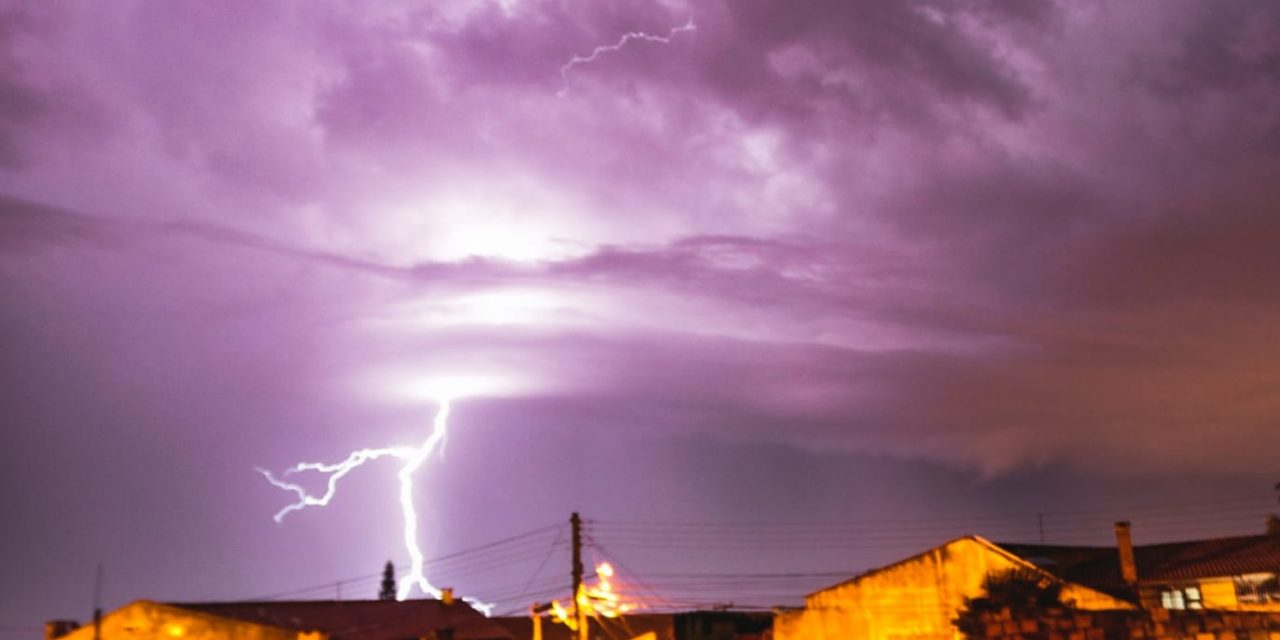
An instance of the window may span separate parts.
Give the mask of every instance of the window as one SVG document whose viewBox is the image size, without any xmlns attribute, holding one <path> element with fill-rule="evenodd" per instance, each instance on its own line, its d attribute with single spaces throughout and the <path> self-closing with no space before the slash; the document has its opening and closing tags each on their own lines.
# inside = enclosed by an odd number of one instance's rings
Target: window
<svg viewBox="0 0 1280 640">
<path fill-rule="evenodd" d="M 1188 586 L 1184 587 L 1168 587 L 1161 590 L 1160 594 L 1162 607 L 1166 609 L 1174 609 L 1178 610 L 1189 609 L 1203 609 L 1202 595 L 1198 586 Z"/>
<path fill-rule="evenodd" d="M 1237 602 L 1241 604 L 1262 604 L 1280 602 L 1280 583 L 1275 574 L 1262 573 L 1238 576 L 1234 579 Z"/>
</svg>

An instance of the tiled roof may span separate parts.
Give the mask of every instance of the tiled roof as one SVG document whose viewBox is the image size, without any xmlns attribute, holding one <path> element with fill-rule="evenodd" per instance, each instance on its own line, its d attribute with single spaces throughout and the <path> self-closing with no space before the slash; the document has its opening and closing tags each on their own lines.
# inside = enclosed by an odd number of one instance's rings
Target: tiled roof
<svg viewBox="0 0 1280 640">
<path fill-rule="evenodd" d="M 177 603 L 171 606 L 226 618 L 300 631 L 320 631 L 330 635 L 333 640 L 400 640 L 423 637 L 436 630 L 447 627 L 454 629 L 454 637 L 460 640 L 511 640 L 514 636 L 460 600 L 448 606 L 434 599 L 400 601 L 312 601 L 266 602 Z"/>
<path fill-rule="evenodd" d="M 1251 573 L 1280 573 L 1280 536 L 1260 535 L 1147 545 L 1135 545 L 1134 552 L 1139 582 L 1156 582 L 1233 576 Z M 1000 547 L 1066 580 L 1108 591 L 1123 585 L 1119 567 L 1118 553 L 1115 547 L 1087 547 L 1002 543 L 995 543 Z"/>
</svg>

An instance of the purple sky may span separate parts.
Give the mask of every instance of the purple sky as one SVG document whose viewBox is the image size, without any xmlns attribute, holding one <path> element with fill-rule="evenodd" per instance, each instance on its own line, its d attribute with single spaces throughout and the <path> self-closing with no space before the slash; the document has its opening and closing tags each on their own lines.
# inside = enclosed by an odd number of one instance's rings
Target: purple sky
<svg viewBox="0 0 1280 640">
<path fill-rule="evenodd" d="M 574 508 L 597 520 L 815 523 L 875 520 L 894 534 L 923 521 L 919 538 L 812 554 L 787 548 L 744 555 L 639 547 L 619 555 L 634 572 L 852 570 L 891 560 L 958 533 L 1034 536 L 1034 513 L 1049 512 L 1051 540 L 1107 542 L 1110 518 L 1132 516 L 1138 541 L 1261 530 L 1280 448 L 1280 6 L 1273 2 L 639 1 L 194 2 L 0 2 L 0 581 L 0 640 L 33 637 L 44 618 L 88 616 L 95 564 L 106 565 L 105 601 L 246 598 L 340 580 L 403 561 L 393 463 L 354 472 L 328 511 L 306 510 L 277 525 L 269 517 L 289 500 L 253 470 L 342 457 L 352 448 L 420 442 L 435 410 L 422 391 L 442 379 L 468 379 L 446 455 L 419 477 L 428 556 L 564 521 Z M 521 564 L 487 576 L 444 576 L 468 592 L 526 581 L 534 569 Z M 1208 505 L 1162 521 L 1152 505 Z"/>
</svg>

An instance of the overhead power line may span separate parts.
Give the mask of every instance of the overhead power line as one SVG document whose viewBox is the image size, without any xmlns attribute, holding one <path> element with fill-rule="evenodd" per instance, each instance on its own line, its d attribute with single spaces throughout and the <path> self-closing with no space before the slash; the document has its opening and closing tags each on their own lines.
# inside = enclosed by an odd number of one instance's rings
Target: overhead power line
<svg viewBox="0 0 1280 640">
<path fill-rule="evenodd" d="M 492 568 L 495 562 L 513 562 L 520 559 L 520 554 L 511 552 L 531 550 L 536 547 L 539 554 L 546 548 L 536 542 L 540 536 L 550 537 L 551 533 L 564 527 L 558 524 L 537 528 L 480 545 L 438 556 L 425 561 L 424 565 L 444 573 L 451 571 L 461 573 L 463 569 Z M 338 586 L 345 588 L 381 578 L 382 570 L 376 572 L 278 592 L 252 598 L 250 600 L 276 600 L 313 593 L 331 591 Z M 404 566 L 395 566 L 396 571 L 404 570 Z M 494 554 L 499 556 L 495 561 Z"/>
<path fill-rule="evenodd" d="M 1185 515 L 1198 515 L 1252 510 L 1261 511 L 1275 508 L 1274 499 L 1243 498 L 1210 502 L 1120 507 L 1101 509 L 1084 509 L 984 515 L 980 516 L 944 516 L 913 518 L 874 518 L 839 521 L 682 521 L 588 520 L 587 525 L 594 529 L 693 529 L 697 530 L 744 529 L 790 531 L 794 529 L 810 529 L 879 528 L 893 530 L 950 527 L 961 525 L 977 526 L 1007 522 L 1036 522 L 1038 517 L 1075 519 L 1092 514 L 1099 520 L 1122 516 L 1133 521 Z"/>
</svg>

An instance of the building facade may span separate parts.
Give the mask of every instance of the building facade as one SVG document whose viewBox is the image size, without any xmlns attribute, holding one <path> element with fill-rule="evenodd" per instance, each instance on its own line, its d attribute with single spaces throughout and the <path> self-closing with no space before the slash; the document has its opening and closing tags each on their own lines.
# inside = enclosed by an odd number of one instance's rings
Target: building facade
<svg viewBox="0 0 1280 640">
<path fill-rule="evenodd" d="M 983 596 L 986 577 L 1013 570 L 1029 571 L 1061 585 L 1063 608 L 1080 612 L 1113 612 L 1098 618 L 1109 621 L 1141 618 L 1146 626 L 1129 628 L 1134 637 L 1161 637 L 1156 628 L 1165 628 L 1158 618 L 1166 612 L 1184 612 L 1194 619 L 1199 611 L 1221 628 L 1223 619 L 1246 626 L 1280 611 L 1280 531 L 1269 529 L 1268 534 L 1138 546 L 1132 544 L 1128 522 L 1116 523 L 1116 547 L 1098 547 L 993 543 L 975 535 L 957 539 L 923 553 L 806 596 L 804 608 L 777 613 L 774 630 L 776 640 L 827 640 L 855 638 L 862 640 L 960 640 L 961 634 L 953 623 L 965 607 L 966 599 Z"/>
<path fill-rule="evenodd" d="M 46 640 L 492 640 L 515 640 L 510 633 L 463 602 L 423 599 L 402 601 L 317 601 L 200 603 L 166 604 L 147 601 L 135 601 L 104 616 L 99 624 L 73 628 L 64 623 L 50 623 Z"/>
<path fill-rule="evenodd" d="M 1013 569 L 1039 570 L 1035 565 L 978 536 L 970 536 L 952 541 L 915 556 L 808 595 L 802 609 L 778 612 L 774 622 L 774 639 L 779 640 L 846 640 L 852 638 L 871 640 L 958 640 L 960 636 L 952 622 L 964 605 L 965 599 L 982 595 L 984 579 L 989 575 Z M 1133 609 L 1134 605 L 1109 594 L 1081 585 L 1069 584 L 1063 588 L 1063 599 L 1082 609 Z"/>
</svg>

